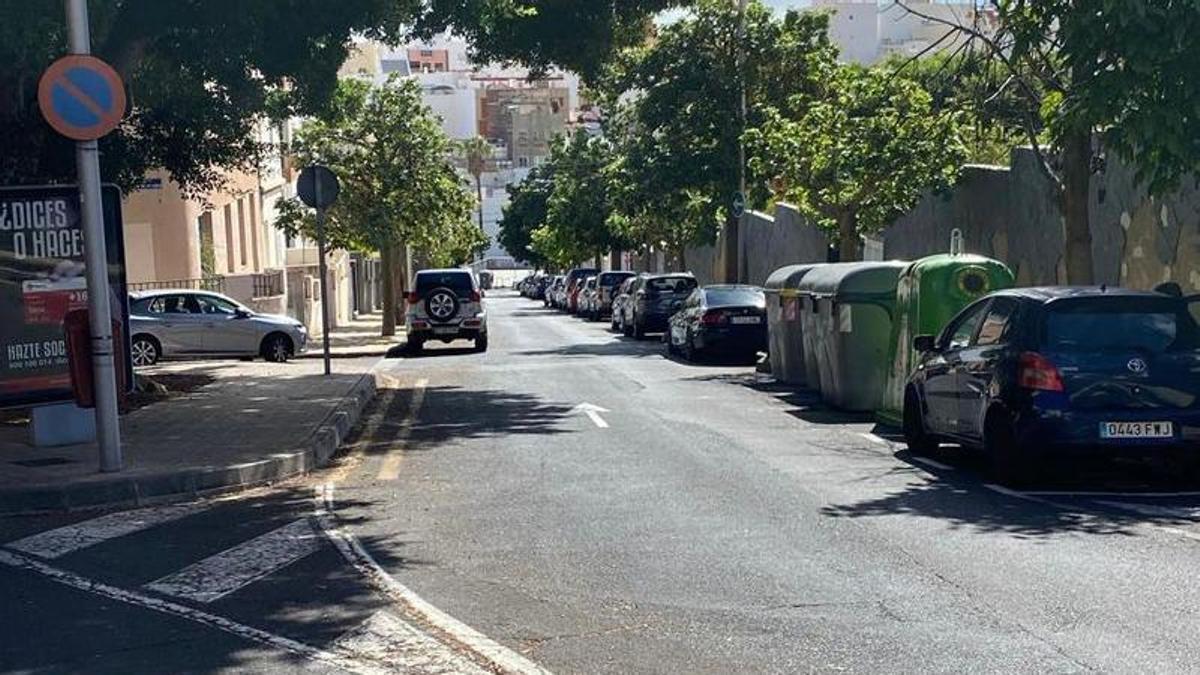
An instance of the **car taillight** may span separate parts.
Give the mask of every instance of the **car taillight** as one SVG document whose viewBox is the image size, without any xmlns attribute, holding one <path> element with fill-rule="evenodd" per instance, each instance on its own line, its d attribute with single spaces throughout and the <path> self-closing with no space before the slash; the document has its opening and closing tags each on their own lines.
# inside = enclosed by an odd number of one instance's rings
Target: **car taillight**
<svg viewBox="0 0 1200 675">
<path fill-rule="evenodd" d="M 701 322 L 704 325 L 719 325 L 728 322 L 728 315 L 724 312 L 716 312 L 710 311 L 702 315 Z"/>
<path fill-rule="evenodd" d="M 481 296 L 480 292 L 476 290 L 472 290 L 469 297 L 471 302 L 478 302 L 481 300 Z"/>
<path fill-rule="evenodd" d="M 1018 383 L 1021 387 L 1034 390 L 1060 392 L 1064 391 L 1061 375 L 1054 363 L 1041 354 L 1034 352 L 1025 352 L 1020 355 L 1019 366 Z"/>
<path fill-rule="evenodd" d="M 407 295 L 407 302 L 410 304 L 416 304 L 420 302 L 420 297 L 418 293 L 414 292 L 409 292 Z"/>
</svg>

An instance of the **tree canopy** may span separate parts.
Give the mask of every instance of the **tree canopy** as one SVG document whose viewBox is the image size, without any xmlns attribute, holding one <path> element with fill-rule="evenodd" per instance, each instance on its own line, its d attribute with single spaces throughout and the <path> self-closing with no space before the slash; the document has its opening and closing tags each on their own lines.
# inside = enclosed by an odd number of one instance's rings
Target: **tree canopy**
<svg viewBox="0 0 1200 675">
<path fill-rule="evenodd" d="M 552 164 L 533 168 L 523 181 L 509 188 L 510 202 L 504 209 L 499 225 L 498 241 L 514 259 L 539 267 L 545 267 L 550 261 L 533 247 L 533 232 L 546 224 L 549 210 L 549 202 L 553 187 Z"/>
<path fill-rule="evenodd" d="M 915 205 L 925 190 L 950 184 L 956 176 L 964 152 L 954 114 L 933 114 L 930 95 L 916 83 L 885 69 L 866 70 L 855 66 L 842 66 L 826 84 L 826 92 L 806 103 L 805 112 L 793 120 L 771 109 L 763 126 L 749 133 L 754 172 L 777 179 L 783 197 L 795 204 L 815 222 L 838 232 L 841 260 L 856 260 L 860 258 L 859 234 L 878 231 L 896 216 Z"/>
</svg>

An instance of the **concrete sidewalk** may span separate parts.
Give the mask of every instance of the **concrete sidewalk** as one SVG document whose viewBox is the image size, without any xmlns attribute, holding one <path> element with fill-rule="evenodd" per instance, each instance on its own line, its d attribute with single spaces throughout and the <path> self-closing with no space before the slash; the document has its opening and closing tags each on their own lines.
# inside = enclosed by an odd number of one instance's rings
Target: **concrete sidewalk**
<svg viewBox="0 0 1200 675">
<path fill-rule="evenodd" d="M 320 359 L 298 359 L 286 364 L 222 360 L 165 363 L 139 372 L 184 390 L 132 412 L 122 418 L 125 470 L 115 474 L 98 473 L 98 453 L 95 443 L 53 448 L 30 447 L 26 428 L 12 424 L 0 427 L 0 513 L 74 509 L 116 504 L 127 505 L 174 500 L 277 481 L 322 466 L 338 448 L 376 391 L 373 367 L 397 339 L 379 339 L 377 322 L 363 321 L 348 331 L 334 332 L 333 376 L 324 377 Z"/>
</svg>

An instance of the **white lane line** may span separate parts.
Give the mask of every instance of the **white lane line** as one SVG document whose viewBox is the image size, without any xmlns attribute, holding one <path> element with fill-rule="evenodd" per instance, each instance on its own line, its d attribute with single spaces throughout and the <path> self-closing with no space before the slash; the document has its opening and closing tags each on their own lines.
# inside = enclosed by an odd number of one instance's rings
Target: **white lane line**
<svg viewBox="0 0 1200 675">
<path fill-rule="evenodd" d="M 376 663 L 401 665 L 404 673 L 437 674 L 487 675 L 488 671 L 402 620 L 389 612 L 381 610 L 374 614 L 361 624 L 337 639 L 332 646 L 333 650 Z"/>
<path fill-rule="evenodd" d="M 316 518 L 320 528 L 346 560 L 368 579 L 383 593 L 424 623 L 454 642 L 469 650 L 502 672 L 523 675 L 549 675 L 550 672 L 509 648 L 503 646 L 430 604 L 386 572 L 353 535 L 336 524 L 335 518 L 334 485 L 326 484 L 316 487 Z"/>
<path fill-rule="evenodd" d="M 321 539 L 306 517 L 214 555 L 146 585 L 149 590 L 198 602 L 209 603 L 215 601 L 319 550 Z"/>
<path fill-rule="evenodd" d="M 952 471 L 955 469 L 951 466 L 943 463 L 939 461 L 924 457 L 912 456 L 908 459 L 913 462 L 944 471 Z"/>
<path fill-rule="evenodd" d="M 1185 530 L 1173 527 L 1158 525 L 1153 525 L 1154 528 L 1164 532 L 1194 540 L 1200 541 L 1200 533 Z"/>
<path fill-rule="evenodd" d="M 886 446 L 890 446 L 889 441 L 873 433 L 858 433 L 861 437 L 871 442 L 882 445 Z"/>
<path fill-rule="evenodd" d="M 384 456 L 377 474 L 377 479 L 389 481 L 398 479 L 400 472 L 400 465 L 403 459 L 403 446 L 416 422 L 417 417 L 424 400 L 428 379 L 422 378 L 415 381 L 413 386 L 410 406 L 391 444 L 394 446 L 388 454 Z"/>
<path fill-rule="evenodd" d="M 47 559 L 54 559 L 75 551 L 95 545 L 108 540 L 132 534 L 144 529 L 159 525 L 197 513 L 210 507 L 204 503 L 188 504 L 147 508 L 110 514 L 36 534 L 8 544 L 8 548 Z"/>
<path fill-rule="evenodd" d="M 1168 517 L 1178 519 L 1200 519 L 1200 507 L 1189 506 L 1169 507 L 1157 505 L 1110 501 L 1104 500 L 1095 500 L 1096 504 L 1149 516 L 1160 517 Z"/>
<path fill-rule="evenodd" d="M 572 413 L 583 413 L 588 417 L 597 428 L 609 428 L 609 424 L 599 415 L 602 413 L 611 412 L 607 409 L 590 403 L 583 403 L 572 408 Z"/>
<path fill-rule="evenodd" d="M 1111 497 L 1156 498 L 1200 497 L 1200 492 L 1196 491 L 1174 492 L 1125 492 L 1103 491 L 1075 491 L 1065 490 L 1059 491 L 1050 490 L 1046 491 L 1028 491 L 1027 494 L 1038 496 L 1085 497 Z"/>
<path fill-rule="evenodd" d="M 237 636 L 354 673 L 373 674 L 383 672 L 377 668 L 366 666 L 346 657 L 215 615 L 166 600 L 119 588 L 83 577 L 71 572 L 54 567 L 30 557 L 0 550 L 0 564 L 38 574 L 69 587 L 153 611 L 176 616 L 202 624 Z"/>
</svg>

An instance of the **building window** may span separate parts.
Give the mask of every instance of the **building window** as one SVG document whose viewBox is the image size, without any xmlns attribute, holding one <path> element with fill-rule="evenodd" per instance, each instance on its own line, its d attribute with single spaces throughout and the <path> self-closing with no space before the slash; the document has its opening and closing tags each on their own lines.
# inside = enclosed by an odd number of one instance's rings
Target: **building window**
<svg viewBox="0 0 1200 675">
<path fill-rule="evenodd" d="M 227 264 L 226 273 L 232 273 L 235 267 L 234 254 L 233 223 L 231 206 L 227 203 L 223 209 L 225 229 L 225 237 L 226 259 Z"/>
<path fill-rule="evenodd" d="M 244 268 L 248 263 L 247 251 L 248 251 L 244 212 L 244 206 L 243 199 L 239 198 L 237 203 L 238 223 L 240 251 L 240 262 Z"/>
<path fill-rule="evenodd" d="M 518 166 L 521 168 L 527 168 L 529 163 L 528 157 L 522 156 L 518 158 Z"/>
</svg>

